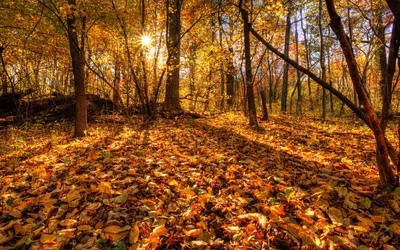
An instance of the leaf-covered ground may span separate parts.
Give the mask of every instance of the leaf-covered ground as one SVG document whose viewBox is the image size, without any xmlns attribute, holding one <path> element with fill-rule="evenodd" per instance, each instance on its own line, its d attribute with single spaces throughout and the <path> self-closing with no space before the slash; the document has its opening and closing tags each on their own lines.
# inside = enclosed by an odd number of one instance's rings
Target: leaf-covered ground
<svg viewBox="0 0 400 250">
<path fill-rule="evenodd" d="M 183 249 L 296 249 L 302 246 L 308 249 L 366 249 L 370 248 L 399 249 L 400 241 L 399 195 L 394 192 L 382 192 L 378 187 L 378 176 L 374 164 L 374 142 L 367 129 L 353 122 L 324 122 L 310 119 L 273 116 L 270 122 L 262 123 L 263 131 L 253 131 L 246 126 L 246 119 L 238 115 L 228 114 L 204 119 L 158 120 L 149 126 L 125 125 L 117 120 L 91 124 L 88 137 L 81 140 L 71 138 L 72 125 L 65 123 L 14 128 L 9 128 L 0 132 L 0 249 Z"/>
</svg>

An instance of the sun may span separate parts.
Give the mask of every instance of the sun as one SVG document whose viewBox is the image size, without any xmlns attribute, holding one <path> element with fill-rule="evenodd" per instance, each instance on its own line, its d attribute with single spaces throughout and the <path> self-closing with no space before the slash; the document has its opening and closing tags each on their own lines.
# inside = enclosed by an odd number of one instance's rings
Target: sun
<svg viewBox="0 0 400 250">
<path fill-rule="evenodd" d="M 150 36 L 144 35 L 141 37 L 141 42 L 143 46 L 149 46 L 151 44 L 152 40 Z"/>
</svg>

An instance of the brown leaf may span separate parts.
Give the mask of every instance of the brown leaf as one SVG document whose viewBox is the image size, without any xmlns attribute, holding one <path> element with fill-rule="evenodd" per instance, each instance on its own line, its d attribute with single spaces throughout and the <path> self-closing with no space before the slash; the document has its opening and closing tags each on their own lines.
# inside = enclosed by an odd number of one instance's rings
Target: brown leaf
<svg viewBox="0 0 400 250">
<path fill-rule="evenodd" d="M 386 217 L 382 215 L 378 215 L 374 216 L 371 216 L 371 221 L 378 223 L 385 223 L 386 221 Z"/>
</svg>

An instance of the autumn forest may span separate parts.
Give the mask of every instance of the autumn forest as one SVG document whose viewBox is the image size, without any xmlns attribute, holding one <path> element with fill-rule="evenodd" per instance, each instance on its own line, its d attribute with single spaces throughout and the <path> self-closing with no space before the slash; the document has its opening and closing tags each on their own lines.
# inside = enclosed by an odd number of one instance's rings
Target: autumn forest
<svg viewBox="0 0 400 250">
<path fill-rule="evenodd" d="M 367 249 L 400 249 L 400 63 L 400 0 L 37 0 L 0 0 L 0 249 Z"/>
</svg>

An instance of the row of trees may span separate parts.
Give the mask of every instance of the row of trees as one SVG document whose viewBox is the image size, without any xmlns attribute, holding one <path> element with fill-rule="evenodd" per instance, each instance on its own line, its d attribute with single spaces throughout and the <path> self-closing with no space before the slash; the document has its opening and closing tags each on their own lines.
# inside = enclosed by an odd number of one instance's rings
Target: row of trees
<svg viewBox="0 0 400 250">
<path fill-rule="evenodd" d="M 397 92 L 398 72 L 395 65 L 398 61 L 400 0 L 375 0 L 367 2 L 355 0 L 325 1 L 302 1 L 298 0 L 278 1 L 226 0 L 162 0 L 158 1 L 140 0 L 131 1 L 113 0 L 67 0 L 63 1 L 49 0 L 5 0 L 0 3 L 0 48 L 2 93 L 21 91 L 28 88 L 36 90 L 30 98 L 39 98 L 55 91 L 65 94 L 75 93 L 76 103 L 76 117 L 75 136 L 84 136 L 87 124 L 85 92 L 94 93 L 109 97 L 127 113 L 132 105 L 140 107 L 145 119 L 152 119 L 157 111 L 157 103 L 163 102 L 163 112 L 170 117 L 189 109 L 197 111 L 242 109 L 248 115 L 250 126 L 258 127 L 257 111 L 261 110 L 263 119 L 268 120 L 268 111 L 280 104 L 280 111 L 301 114 L 307 111 L 318 111 L 324 119 L 329 114 L 342 114 L 347 108 L 351 110 L 371 128 L 377 142 L 377 163 L 381 178 L 381 184 L 393 186 L 397 183 L 392 166 L 398 166 L 398 154 L 385 136 L 390 113 L 396 111 L 399 103 Z"/>
</svg>

